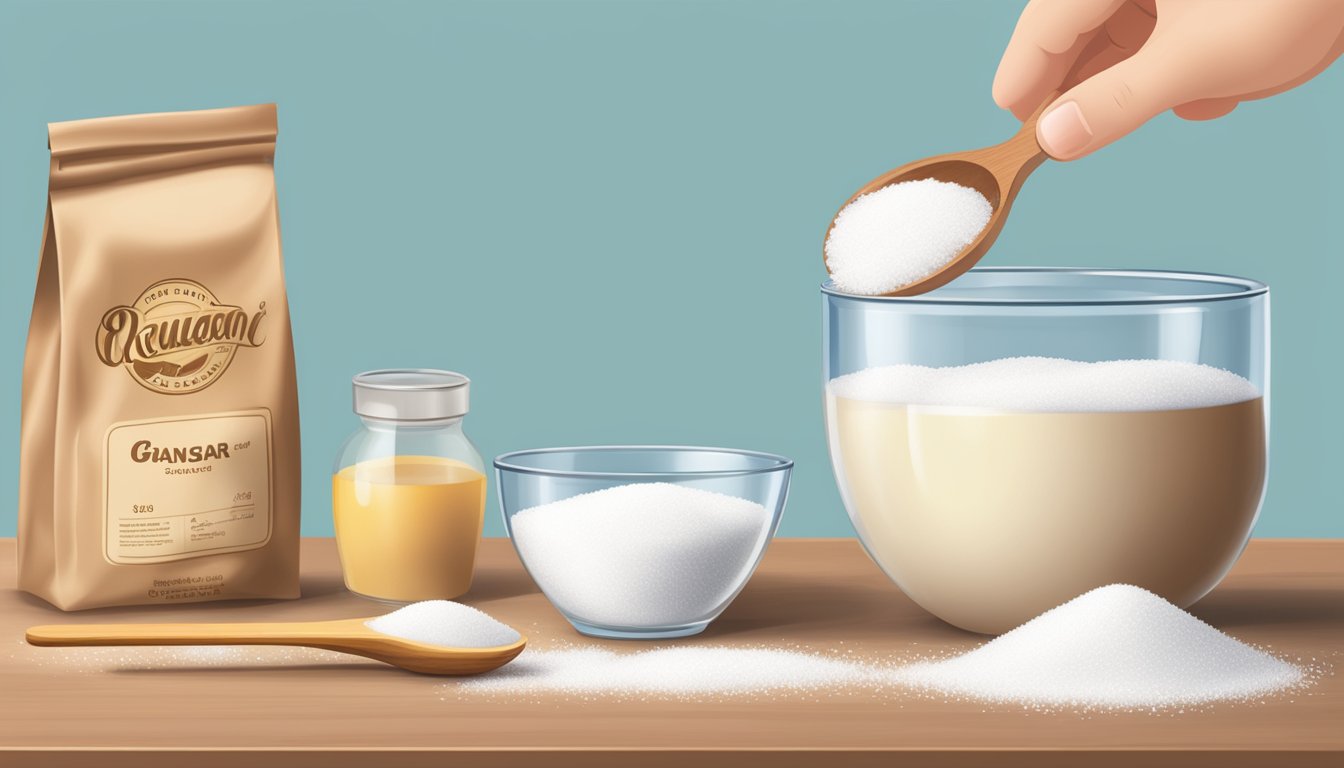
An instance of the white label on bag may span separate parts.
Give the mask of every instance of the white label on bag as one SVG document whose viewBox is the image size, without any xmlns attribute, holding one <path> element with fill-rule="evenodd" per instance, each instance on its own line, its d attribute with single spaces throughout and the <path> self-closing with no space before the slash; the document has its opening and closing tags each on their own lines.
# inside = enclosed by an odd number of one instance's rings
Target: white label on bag
<svg viewBox="0 0 1344 768">
<path fill-rule="evenodd" d="M 104 464 L 104 535 L 106 559 L 115 564 L 155 563 L 258 548 L 269 542 L 272 525 L 271 471 L 271 421 L 268 409 L 260 409 L 176 418 L 114 423 L 106 433 Z"/>
</svg>

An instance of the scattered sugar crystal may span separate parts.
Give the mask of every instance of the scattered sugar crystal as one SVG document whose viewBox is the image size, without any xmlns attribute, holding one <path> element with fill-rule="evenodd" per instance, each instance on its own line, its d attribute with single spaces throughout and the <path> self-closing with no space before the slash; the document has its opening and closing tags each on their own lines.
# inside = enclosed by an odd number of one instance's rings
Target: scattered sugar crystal
<svg viewBox="0 0 1344 768">
<path fill-rule="evenodd" d="M 514 662 L 499 670 L 457 683 L 459 692 L 508 695 L 549 693 L 576 696 L 595 695 L 624 698 L 652 695 L 676 698 L 810 692 L 849 687 L 871 687 L 881 683 L 881 670 L 874 666 L 801 651 L 772 649 L 693 646 L 664 648 L 621 654 L 597 648 L 526 652 Z"/>
<path fill-rule="evenodd" d="M 517 631 L 475 608 L 447 600 L 430 600 L 411 604 L 366 622 L 366 626 L 378 632 L 403 639 L 437 646 L 463 648 L 482 648 L 509 645 L 518 641 L 521 636 Z"/>
<path fill-rule="evenodd" d="M 686 486 L 664 483 L 635 483 L 601 490 L 518 511 L 511 520 L 512 537 L 529 571 L 549 599 L 564 612 L 584 622 L 615 627 L 663 627 L 703 621 L 733 595 L 753 565 L 768 533 L 771 515 L 760 503 Z"/>
<path fill-rule="evenodd" d="M 331 651 L 301 647 L 267 646 L 184 646 L 41 648 L 27 646 L 22 656 L 12 654 L 11 658 L 21 658 L 23 663 L 57 672 L 71 672 L 91 674 L 130 670 L 188 670 L 208 668 L 222 669 L 287 668 L 298 666 L 343 664 L 366 665 L 373 663 L 364 658 Z"/>
<path fill-rule="evenodd" d="M 1226 699 L 1248 700 L 1304 683 L 1303 670 L 1224 634 L 1158 596 L 1136 586 L 1114 584 L 1092 590 L 963 655 L 946 660 L 909 665 L 894 672 L 896 682 L 931 691 L 980 700 L 1078 708 L 1155 708 L 1196 705 Z"/>
<path fill-rule="evenodd" d="M 1172 410 L 1229 404 L 1257 398 L 1261 394 L 1251 382 L 1231 372 L 1198 363 L 1167 360 L 1123 360 L 1092 363 L 1045 357 L 1016 357 L 962 366 L 935 368 L 911 365 L 898 365 L 870 368 L 832 379 L 827 386 L 832 395 L 846 399 L 918 405 L 968 407 L 1047 412 Z"/>
<path fill-rule="evenodd" d="M 950 262 L 983 231 L 991 216 L 992 206 L 979 191 L 958 184 L 931 179 L 896 183 L 856 198 L 840 211 L 825 244 L 825 255 L 834 285 L 842 291 L 859 294 L 885 294 L 928 277 Z"/>
</svg>

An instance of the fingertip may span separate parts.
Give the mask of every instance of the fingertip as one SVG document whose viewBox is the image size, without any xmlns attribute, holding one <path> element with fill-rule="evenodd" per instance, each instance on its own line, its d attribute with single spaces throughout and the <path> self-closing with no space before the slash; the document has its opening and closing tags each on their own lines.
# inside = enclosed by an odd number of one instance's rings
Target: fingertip
<svg viewBox="0 0 1344 768">
<path fill-rule="evenodd" d="M 997 107 L 1009 112 L 1020 121 L 1025 121 L 1034 110 L 1033 106 L 1021 95 L 1017 95 L 1010 97 L 999 94 L 995 94 L 994 100 Z"/>
<path fill-rule="evenodd" d="M 1076 101 L 1065 100 L 1046 111 L 1037 124 L 1037 141 L 1040 147 L 1054 159 L 1065 161 L 1082 157 L 1090 150 L 1095 138 L 1092 127 Z"/>
<path fill-rule="evenodd" d="M 1042 83 L 1050 78 L 1050 61 L 1037 50 L 1023 48 L 1023 46 L 1011 44 L 1002 57 L 991 88 L 992 97 L 998 106 L 1019 115 L 1022 109 L 1030 110 L 1033 105 L 1028 104 L 1032 92 L 1040 88 Z"/>
<path fill-rule="evenodd" d="M 1024 101 L 1020 99 L 1013 101 L 995 99 L 996 105 L 1000 108 L 1013 114 L 1019 121 L 1023 121 L 1031 114 L 1032 110 Z"/>
<path fill-rule="evenodd" d="M 992 97 L 997 106 L 1012 113 L 1020 120 L 1025 120 L 1034 110 L 1037 105 L 1032 100 L 1033 93 L 1040 88 L 1038 83 L 1023 82 L 1020 78 L 996 77 L 992 90 Z"/>
<path fill-rule="evenodd" d="M 1007 110 L 1014 111 L 1016 96 L 1013 89 L 1008 86 L 1001 75 L 996 75 L 994 82 L 991 88 L 991 95 L 994 102 L 999 108 Z"/>
<path fill-rule="evenodd" d="M 1205 121 L 1215 119 L 1227 115 L 1235 109 L 1239 103 L 1237 99 L 1207 99 L 1179 105 L 1173 108 L 1173 112 L 1180 118 L 1191 121 Z"/>
<path fill-rule="evenodd" d="M 1049 97 L 1051 90 L 1045 82 L 1041 82 L 1026 91 L 1011 105 L 1010 109 L 1019 120 L 1025 121 L 1041 107 L 1045 99 Z"/>
<path fill-rule="evenodd" d="M 996 72 L 991 88 L 991 95 L 995 103 L 1001 108 L 1011 110 L 1020 94 L 1021 87 L 1014 85 L 1002 66 Z"/>
</svg>

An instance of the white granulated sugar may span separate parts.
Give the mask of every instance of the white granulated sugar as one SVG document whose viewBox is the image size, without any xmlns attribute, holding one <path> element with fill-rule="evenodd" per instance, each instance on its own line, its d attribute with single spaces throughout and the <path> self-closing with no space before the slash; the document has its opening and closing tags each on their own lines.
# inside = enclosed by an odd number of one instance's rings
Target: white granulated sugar
<svg viewBox="0 0 1344 768">
<path fill-rule="evenodd" d="M 832 395 L 846 399 L 916 405 L 972 407 L 1035 412 L 1122 411 L 1166 410 L 1205 407 L 1241 402 L 1261 396 L 1253 383 L 1231 372 L 1201 364 L 1167 360 L 1129 360 L 1088 363 L 1056 358 L 1017 357 L 955 367 L 932 368 L 907 364 L 870 368 L 833 379 L 827 385 Z"/>
<path fill-rule="evenodd" d="M 331 651 L 300 647 L 268 646 L 195 646 L 40 648 L 26 646 L 22 654 L 12 654 L 11 658 L 21 659 L 24 664 L 60 672 L 92 674 L 131 670 L 166 670 L 288 668 L 318 665 L 324 666 L 340 664 L 369 665 L 368 659 Z"/>
<path fill-rule="evenodd" d="M 992 206 L 980 192 L 958 184 L 929 179 L 896 183 L 856 198 L 840 211 L 825 244 L 825 255 L 834 285 L 842 291 L 859 294 L 881 294 L 893 291 L 928 277 L 950 262 L 983 231 L 991 216 Z"/>
<path fill-rule="evenodd" d="M 980 700 L 1090 709 L 1149 709 L 1188 706 L 1223 700 L 1248 700 L 1304 683 L 1303 670 L 1228 636 L 1154 594 L 1133 585 L 1112 585 L 1092 590 L 963 655 L 946 660 L 909 665 L 894 672 L 896 682 L 930 691 Z"/>
<path fill-rule="evenodd" d="M 414 603 L 366 622 L 366 626 L 378 632 L 403 639 L 437 646 L 461 648 L 480 648 L 510 645 L 518 641 L 521 636 L 517 631 L 475 608 L 447 600 L 432 600 Z"/>
<path fill-rule="evenodd" d="M 768 532 L 771 515 L 762 505 L 740 498 L 679 485 L 663 483 L 636 483 L 605 489 L 518 511 L 511 520 L 512 537 L 529 571 L 548 598 L 563 611 L 583 621 L 606 626 L 651 627 L 670 626 L 702 621 L 729 599 L 754 562 Z"/>
<path fill-rule="evenodd" d="M 881 683 L 881 669 L 870 665 L 793 650 L 696 646 L 663 648 L 624 654 L 593 648 L 526 652 L 507 667 L 459 683 L 458 692 L 509 695 L 550 693 L 575 696 L 638 697 L 645 695 L 681 698 L 811 692 L 860 686 L 869 688 Z"/>
</svg>

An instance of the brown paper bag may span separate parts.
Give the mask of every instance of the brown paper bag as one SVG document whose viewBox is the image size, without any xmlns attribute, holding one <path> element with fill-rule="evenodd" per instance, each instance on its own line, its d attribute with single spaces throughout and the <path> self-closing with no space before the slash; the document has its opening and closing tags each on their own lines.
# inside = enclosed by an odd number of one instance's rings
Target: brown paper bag
<svg viewBox="0 0 1344 768">
<path fill-rule="evenodd" d="M 135 604 L 168 604 L 223 599 L 297 597 L 300 500 L 299 426 L 294 361 L 282 266 L 273 166 L 276 126 L 274 104 L 206 111 L 128 116 L 50 124 L 51 160 L 46 224 L 23 375 L 19 533 L 19 586 L 65 610 Z"/>
</svg>

